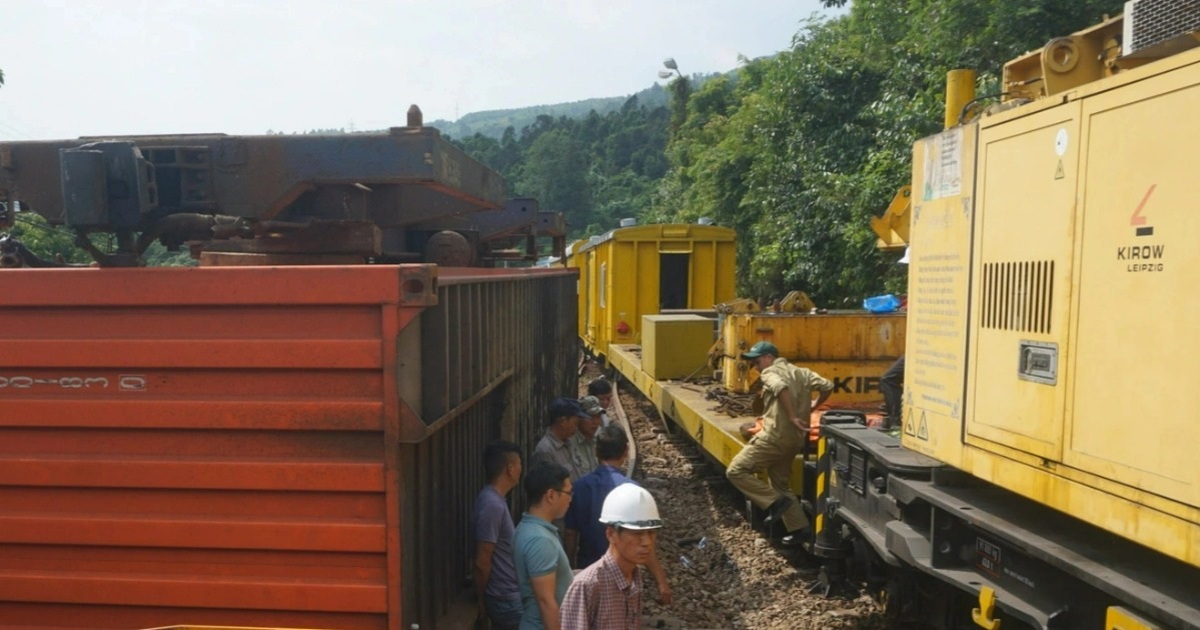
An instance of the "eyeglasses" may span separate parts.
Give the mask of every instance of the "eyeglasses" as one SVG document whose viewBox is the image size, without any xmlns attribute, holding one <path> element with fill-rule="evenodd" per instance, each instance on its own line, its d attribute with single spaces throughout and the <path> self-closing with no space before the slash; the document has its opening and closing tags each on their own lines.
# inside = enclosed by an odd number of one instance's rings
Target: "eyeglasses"
<svg viewBox="0 0 1200 630">
<path fill-rule="evenodd" d="M 573 496 L 573 491 L 571 490 L 566 490 L 556 489 L 557 492 L 568 495 L 569 496 Z"/>
</svg>

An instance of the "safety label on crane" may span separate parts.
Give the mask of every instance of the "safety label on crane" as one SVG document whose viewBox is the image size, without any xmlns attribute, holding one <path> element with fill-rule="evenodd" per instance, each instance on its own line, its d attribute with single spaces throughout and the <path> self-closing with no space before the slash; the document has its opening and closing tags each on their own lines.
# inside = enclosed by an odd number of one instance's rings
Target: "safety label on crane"
<svg viewBox="0 0 1200 630">
<path fill-rule="evenodd" d="M 952 129 L 925 139 L 923 177 L 923 199 L 928 200 L 961 195 L 962 169 L 962 127 Z"/>
<path fill-rule="evenodd" d="M 910 414 L 904 427 L 904 432 L 909 435 L 928 442 L 929 437 L 928 433 L 927 412 L 922 409 L 919 423 L 914 422 L 914 414 Z"/>
</svg>

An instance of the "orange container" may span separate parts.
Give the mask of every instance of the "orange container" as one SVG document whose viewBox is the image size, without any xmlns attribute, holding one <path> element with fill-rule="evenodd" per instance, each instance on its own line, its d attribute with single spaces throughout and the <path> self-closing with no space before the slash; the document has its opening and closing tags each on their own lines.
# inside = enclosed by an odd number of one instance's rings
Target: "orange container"
<svg viewBox="0 0 1200 630">
<path fill-rule="evenodd" d="M 25 627 L 144 628 L 182 624 L 300 628 L 383 629 L 436 626 L 467 575 L 468 510 L 484 479 L 480 454 L 487 441 L 501 436 L 532 448 L 541 414 L 553 396 L 573 391 L 575 273 L 561 270 L 492 271 L 439 269 L 430 265 L 405 266 L 0 270 L 0 462 L 0 624 Z"/>
</svg>

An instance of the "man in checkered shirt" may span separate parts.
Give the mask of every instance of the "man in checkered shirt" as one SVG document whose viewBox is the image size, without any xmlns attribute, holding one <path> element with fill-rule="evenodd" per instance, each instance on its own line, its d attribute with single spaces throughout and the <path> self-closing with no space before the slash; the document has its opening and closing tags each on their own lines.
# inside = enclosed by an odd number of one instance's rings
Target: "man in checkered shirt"
<svg viewBox="0 0 1200 630">
<path fill-rule="evenodd" d="M 599 560 L 577 574 L 567 591 L 560 609 L 560 619 L 563 630 L 583 629 L 600 630 L 640 630 L 642 611 L 642 566 L 648 562 L 653 552 L 657 534 L 662 525 L 654 498 L 644 489 L 632 483 L 625 483 L 612 490 L 604 502 L 599 522 L 605 523 L 609 549 Z"/>
</svg>

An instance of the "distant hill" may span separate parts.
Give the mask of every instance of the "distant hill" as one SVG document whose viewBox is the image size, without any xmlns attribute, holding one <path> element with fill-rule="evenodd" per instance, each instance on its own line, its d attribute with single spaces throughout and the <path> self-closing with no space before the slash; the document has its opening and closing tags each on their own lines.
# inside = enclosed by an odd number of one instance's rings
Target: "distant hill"
<svg viewBox="0 0 1200 630">
<path fill-rule="evenodd" d="M 464 139 L 477 133 L 500 140 L 505 129 L 511 126 L 518 132 L 524 127 L 533 123 L 539 115 L 549 115 L 553 117 L 584 118 L 592 109 L 601 115 L 618 110 L 633 96 L 637 97 L 639 105 L 653 108 L 667 105 L 668 96 L 665 87 L 655 84 L 631 96 L 593 98 L 570 103 L 531 106 L 513 109 L 476 112 L 465 115 L 457 121 L 437 120 L 426 124 L 456 139 Z M 693 77 L 702 80 L 708 77 Z"/>
</svg>

